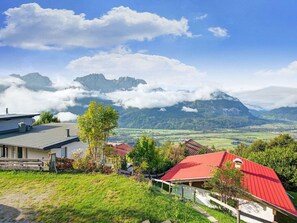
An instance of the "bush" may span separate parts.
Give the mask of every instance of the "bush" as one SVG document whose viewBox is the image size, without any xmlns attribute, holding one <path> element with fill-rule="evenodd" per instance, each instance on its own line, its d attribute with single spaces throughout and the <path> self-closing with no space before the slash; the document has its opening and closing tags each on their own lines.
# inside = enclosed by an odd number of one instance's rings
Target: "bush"
<svg viewBox="0 0 297 223">
<path fill-rule="evenodd" d="M 71 170 L 75 169 L 73 168 L 73 164 L 74 160 L 73 159 L 65 158 L 57 158 L 57 170 L 60 171 Z"/>
</svg>

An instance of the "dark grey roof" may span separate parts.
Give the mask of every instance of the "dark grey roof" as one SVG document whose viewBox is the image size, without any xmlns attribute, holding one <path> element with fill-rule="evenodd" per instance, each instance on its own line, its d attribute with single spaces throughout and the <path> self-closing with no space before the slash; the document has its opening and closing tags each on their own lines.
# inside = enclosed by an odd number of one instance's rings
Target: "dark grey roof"
<svg viewBox="0 0 297 223">
<path fill-rule="evenodd" d="M 32 117 L 40 115 L 41 114 L 35 113 L 33 114 L 14 114 L 0 115 L 0 120 L 7 120 L 19 118 L 32 118 Z"/>
<path fill-rule="evenodd" d="M 72 123 L 52 123 L 48 124 L 34 126 L 29 132 L 23 133 L 18 132 L 0 135 L 0 145 L 4 145 L 24 147 L 40 149 L 46 149 L 59 148 L 64 145 L 75 141 L 79 141 L 77 134 L 78 130 L 77 125 Z M 66 129 L 70 129 L 70 137 L 66 137 Z"/>
</svg>

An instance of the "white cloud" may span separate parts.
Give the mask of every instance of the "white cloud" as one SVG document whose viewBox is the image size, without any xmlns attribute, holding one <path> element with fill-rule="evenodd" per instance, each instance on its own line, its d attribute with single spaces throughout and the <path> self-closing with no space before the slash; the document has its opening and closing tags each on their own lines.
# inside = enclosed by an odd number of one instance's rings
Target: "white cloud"
<svg viewBox="0 0 297 223">
<path fill-rule="evenodd" d="M 227 37 L 229 36 L 228 31 L 227 29 L 219 27 L 209 27 L 208 30 L 209 32 L 214 33 L 212 34 L 216 37 Z"/>
<path fill-rule="evenodd" d="M 101 17 L 92 19 L 86 19 L 84 14 L 75 14 L 73 10 L 58 9 L 42 8 L 36 3 L 23 4 L 19 7 L 11 8 L 4 12 L 6 19 L 6 26 L 0 30 L 0 45 L 7 45 L 27 49 L 40 49 L 38 50 L 69 48 L 74 47 L 94 48 L 110 46 L 124 43 L 131 40 L 139 41 L 150 40 L 163 35 L 186 36 L 191 37 L 192 35 L 188 30 L 188 21 L 184 17 L 179 20 L 171 20 L 149 12 L 138 12 L 123 6 L 113 8 Z"/>
<path fill-rule="evenodd" d="M 107 94 L 107 97 L 119 105 L 121 105 L 126 108 L 130 107 L 145 108 L 163 108 L 174 105 L 180 102 L 187 101 L 206 100 L 211 98 L 210 94 L 216 89 L 205 85 L 200 87 L 195 91 L 175 90 L 169 89 L 171 90 L 166 90 L 158 91 L 154 86 L 146 85 L 140 85 L 131 91 L 118 91 Z"/>
<path fill-rule="evenodd" d="M 2 77 L 0 80 L 0 85 L 8 87 L 8 86 L 15 85 L 20 85 L 24 84 L 24 81 L 18 78 L 10 76 L 6 77 Z"/>
<path fill-rule="evenodd" d="M 196 20 L 203 20 L 207 18 L 208 16 L 208 14 L 205 14 L 195 17 Z"/>
<path fill-rule="evenodd" d="M 252 108 L 260 109 L 264 109 L 268 110 L 277 108 L 282 107 L 296 107 L 297 105 L 297 88 L 279 87 L 268 87 L 262 89 L 251 91 L 234 92 L 233 94 L 237 97 L 244 103 L 248 106 Z"/>
<path fill-rule="evenodd" d="M 21 86 L 21 87 L 13 85 L 7 89 L 2 93 L 0 95 L 0 107 L 8 107 L 11 113 L 24 113 L 39 112 L 51 110 L 60 111 L 65 111 L 69 106 L 73 106 L 76 104 L 75 99 L 83 96 L 85 92 L 81 89 L 77 88 L 71 88 L 60 90 L 54 92 L 46 91 L 39 91 L 37 92 L 29 90 Z"/>
<path fill-rule="evenodd" d="M 197 113 L 199 111 L 195 108 L 192 108 L 184 106 L 183 106 L 181 110 L 181 111 L 193 113 Z"/>
<path fill-rule="evenodd" d="M 62 122 L 72 122 L 77 120 L 78 115 L 74 114 L 70 112 L 60 112 L 56 115 L 55 116 Z"/>
<path fill-rule="evenodd" d="M 255 75 L 258 75 L 266 77 L 275 76 L 285 77 L 288 76 L 293 76 L 293 75 L 297 76 L 297 61 L 294 61 L 285 67 L 278 69 L 272 70 L 274 69 L 261 70 L 256 72 Z"/>
<path fill-rule="evenodd" d="M 167 111 L 166 108 L 160 108 L 160 110 L 158 111 L 162 112 L 166 112 Z"/>
<path fill-rule="evenodd" d="M 72 61 L 67 66 L 68 70 L 78 73 L 104 73 L 107 77 L 112 78 L 119 76 L 131 76 L 144 79 L 150 83 L 161 85 L 182 86 L 190 87 L 197 86 L 201 81 L 201 77 L 203 77 L 205 73 L 200 72 L 196 67 L 183 63 L 179 60 L 163 56 L 140 53 L 133 53 L 129 50 L 121 48 L 120 50 L 108 52 L 100 52 L 93 56 L 85 56 Z"/>
</svg>

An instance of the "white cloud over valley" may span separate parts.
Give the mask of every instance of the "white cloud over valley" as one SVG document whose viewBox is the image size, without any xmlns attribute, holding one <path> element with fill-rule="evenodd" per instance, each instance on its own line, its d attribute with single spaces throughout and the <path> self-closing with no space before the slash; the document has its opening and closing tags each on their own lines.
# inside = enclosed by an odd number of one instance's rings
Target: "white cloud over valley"
<svg viewBox="0 0 297 223">
<path fill-rule="evenodd" d="M 183 106 L 181 110 L 181 111 L 193 113 L 197 113 L 199 111 L 195 108 L 192 108 L 184 106 Z"/>
<path fill-rule="evenodd" d="M 107 94 L 107 97 L 116 103 L 126 108 L 130 107 L 145 108 L 163 108 L 174 105 L 180 102 L 187 101 L 206 100 L 211 98 L 210 94 L 216 89 L 208 86 L 200 87 L 194 91 L 176 90 L 157 90 L 153 86 L 147 85 L 140 85 L 131 91 L 118 91 Z"/>
<path fill-rule="evenodd" d="M 22 86 L 17 86 L 13 85 L 0 94 L 0 108 L 9 108 L 10 113 L 23 113 L 40 112 L 50 110 L 61 111 L 65 111 L 69 106 L 73 106 L 76 104 L 75 99 L 83 96 L 84 90 L 77 88 L 69 88 L 52 92 L 53 91 L 32 91 Z"/>
<path fill-rule="evenodd" d="M 36 49 L 41 50 L 71 48 L 75 47 L 90 48 L 95 48 L 118 45 L 132 40 L 139 41 L 151 40 L 159 36 L 167 35 L 192 37 L 192 35 L 189 29 L 187 19 L 183 18 L 179 20 L 168 19 L 153 13 L 145 12 L 138 12 L 127 7 L 120 6 L 113 8 L 101 17 L 87 20 L 85 14 L 75 14 L 73 10 L 60 9 L 42 8 L 36 3 L 28 3 L 15 8 L 11 8 L 4 12 L 6 19 L 6 26 L 0 30 L 0 45 L 4 45 L 27 49 Z"/>
</svg>

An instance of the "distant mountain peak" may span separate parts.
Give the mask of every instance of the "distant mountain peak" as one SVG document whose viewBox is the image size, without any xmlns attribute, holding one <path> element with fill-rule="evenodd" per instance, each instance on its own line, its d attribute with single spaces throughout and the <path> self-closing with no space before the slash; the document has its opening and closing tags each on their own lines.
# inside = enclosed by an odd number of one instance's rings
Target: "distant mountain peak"
<svg viewBox="0 0 297 223">
<path fill-rule="evenodd" d="M 141 79 L 136 79 L 132 77 L 127 76 L 121 77 L 118 79 L 114 79 L 112 80 L 106 79 L 104 75 L 100 73 L 100 74 L 93 73 L 85 76 L 79 77 L 77 77 L 74 81 L 80 82 L 78 83 L 82 84 L 87 90 L 101 91 L 99 92 L 105 93 L 112 92 L 118 90 L 129 90 L 133 88 L 133 87 L 137 87 L 140 84 L 146 84 L 146 81 Z"/>
<path fill-rule="evenodd" d="M 46 76 L 44 76 L 37 72 L 33 72 L 35 73 L 29 73 L 25 75 L 22 76 L 18 74 L 11 74 L 10 76 L 21 79 L 22 80 L 25 82 L 25 87 L 32 90 L 52 90 L 52 86 L 53 84 L 51 80 Z"/>
<path fill-rule="evenodd" d="M 210 94 L 212 100 L 227 100 L 234 101 L 238 101 L 240 100 L 236 98 L 229 95 L 222 91 L 218 90 L 213 92 Z"/>
</svg>

